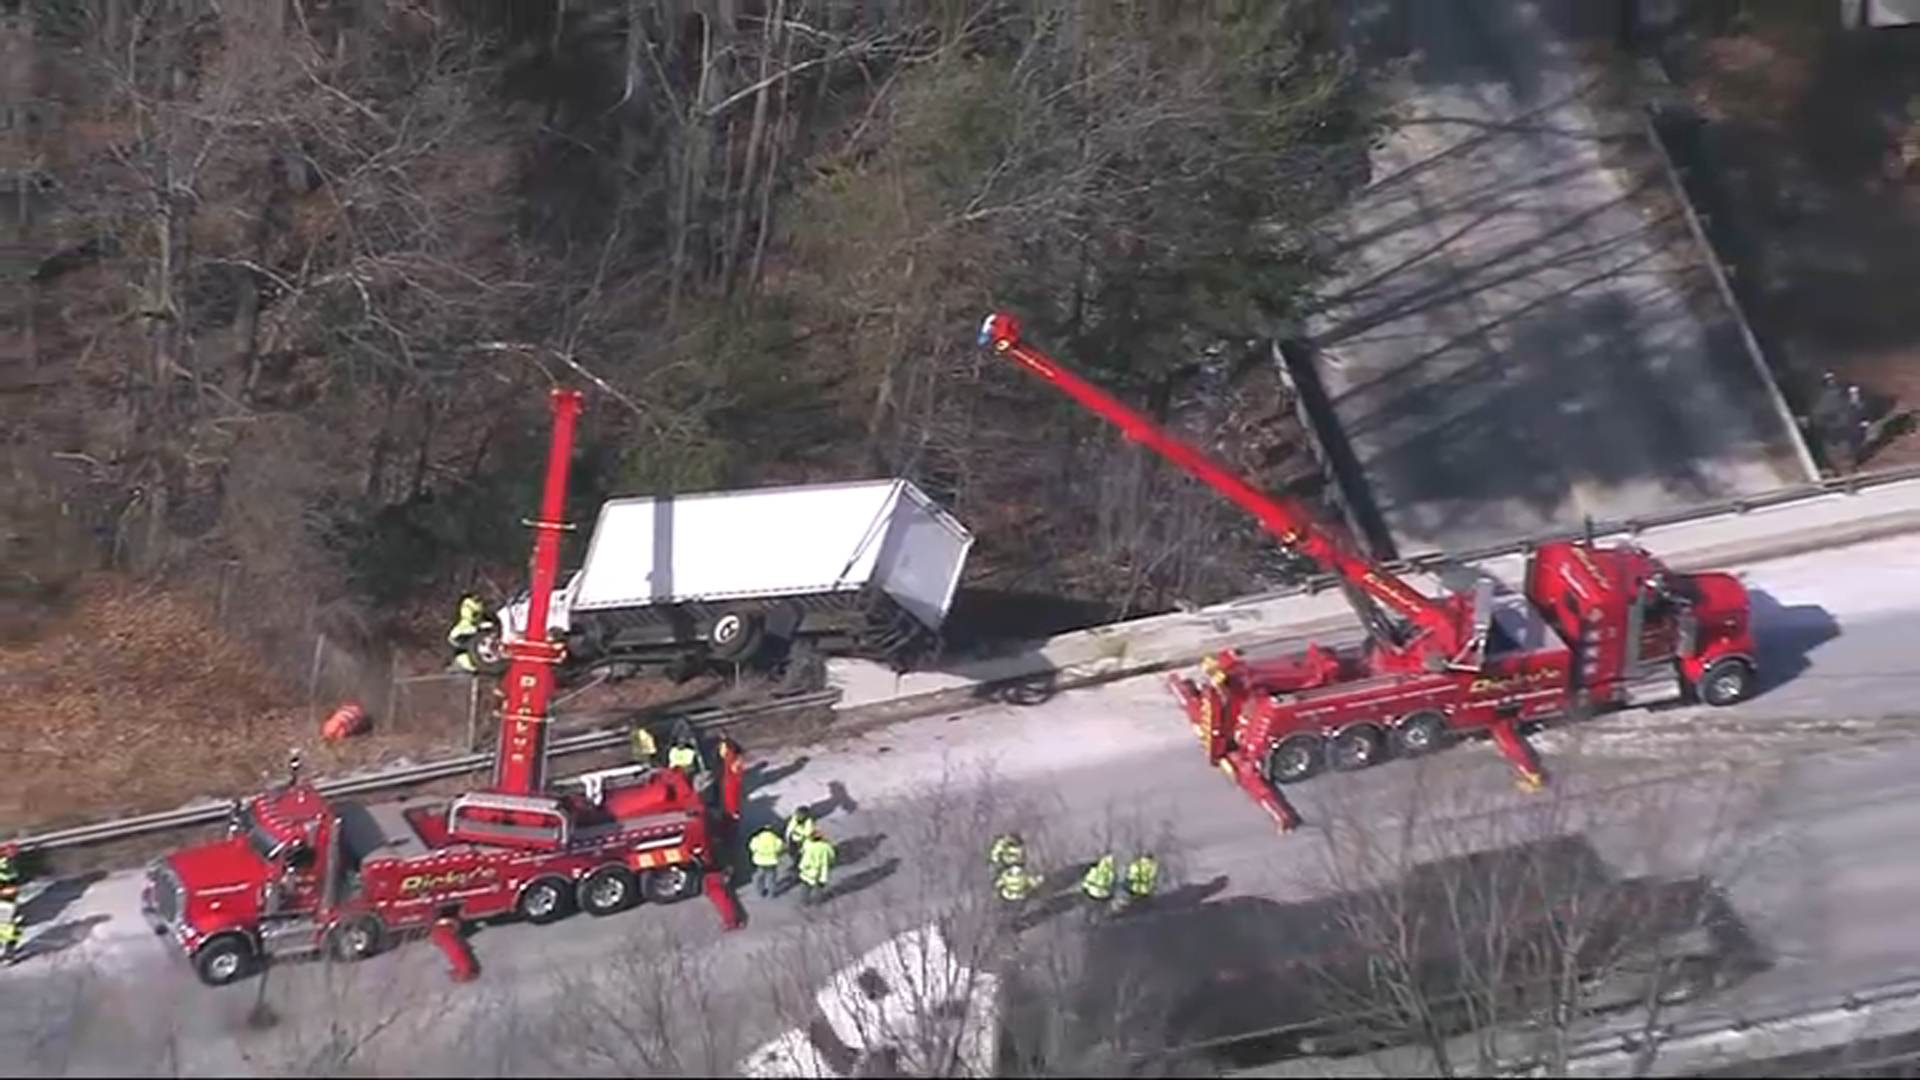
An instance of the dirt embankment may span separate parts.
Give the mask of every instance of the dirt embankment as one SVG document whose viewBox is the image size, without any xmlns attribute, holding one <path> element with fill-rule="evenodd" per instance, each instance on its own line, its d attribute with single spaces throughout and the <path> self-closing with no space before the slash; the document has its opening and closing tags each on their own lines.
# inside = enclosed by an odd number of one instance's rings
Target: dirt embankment
<svg viewBox="0 0 1920 1080">
<path fill-rule="evenodd" d="M 465 736 L 464 694 L 443 690 L 440 703 L 417 700 L 409 716 L 383 717 L 385 702 L 372 706 L 382 723 L 372 734 L 345 743 L 323 743 L 318 725 L 334 701 L 306 700 L 300 676 L 258 656 L 224 632 L 209 605 L 114 574 L 83 575 L 57 596 L 46 598 L 25 635 L 0 643 L 0 675 L 10 707 L 0 718 L 0 758 L 10 765 L 11 781 L 0 790 L 0 835 L 104 817 L 170 808 L 209 795 L 242 792 L 282 773 L 288 749 L 301 747 L 314 771 L 335 773 L 444 748 Z M 337 667 L 344 661 L 323 656 L 323 663 Z"/>
</svg>

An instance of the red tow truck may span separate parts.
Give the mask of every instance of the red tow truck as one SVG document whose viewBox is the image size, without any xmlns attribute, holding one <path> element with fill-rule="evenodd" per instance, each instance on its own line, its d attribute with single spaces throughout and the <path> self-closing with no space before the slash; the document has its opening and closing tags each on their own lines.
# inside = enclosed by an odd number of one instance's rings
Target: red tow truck
<svg viewBox="0 0 1920 1080">
<path fill-rule="evenodd" d="M 1279 543 L 1311 559 L 1339 580 L 1368 635 L 1363 648 L 1309 647 L 1299 654 L 1257 659 L 1230 649 L 1204 659 L 1200 679 L 1175 674 L 1169 679 L 1208 755 L 1288 830 L 1300 820 L 1279 789 L 1327 770 L 1359 770 L 1392 756 L 1418 757 L 1464 735 L 1491 736 L 1529 791 L 1546 780 L 1521 728 L 1549 719 L 1680 698 L 1726 707 L 1751 695 L 1757 666 L 1748 595 L 1738 578 L 1722 572 L 1677 573 L 1637 545 L 1596 546 L 1589 540 L 1543 542 L 1532 549 L 1519 593 L 1482 575 L 1472 587 L 1435 600 L 1414 587 L 1289 500 L 1267 495 L 1200 450 L 1025 343 L 1016 317 L 996 312 L 980 326 L 980 344 L 1017 363 L 1258 518 Z"/>
<path fill-rule="evenodd" d="M 143 891 L 142 909 L 153 930 L 176 943 L 203 983 L 218 986 L 242 979 L 273 957 L 327 955 L 344 960 L 361 960 L 449 915 L 466 922 L 511 917 L 547 924 L 580 909 L 593 916 L 613 915 L 643 901 L 672 902 L 705 890 L 732 929 L 742 920 L 727 886 L 727 852 L 741 809 L 743 760 L 737 746 L 723 738 L 701 746 L 701 760 L 691 772 L 645 763 L 611 768 L 549 784 L 545 776 L 553 666 L 561 657 L 558 643 L 534 639 L 511 643 L 512 663 L 504 679 L 501 726 L 491 787 L 451 799 L 417 798 L 374 804 L 329 799 L 301 777 L 296 753 L 286 784 L 234 803 L 225 838 L 175 851 L 149 865 Z M 530 625 L 544 626 L 555 575 L 578 392 L 558 390 L 552 394 L 553 430 L 533 560 Z"/>
</svg>

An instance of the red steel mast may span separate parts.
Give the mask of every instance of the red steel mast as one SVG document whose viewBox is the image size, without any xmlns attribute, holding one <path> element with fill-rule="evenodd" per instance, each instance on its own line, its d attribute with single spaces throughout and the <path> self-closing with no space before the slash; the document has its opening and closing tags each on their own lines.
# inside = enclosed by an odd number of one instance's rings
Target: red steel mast
<svg viewBox="0 0 1920 1080">
<path fill-rule="evenodd" d="M 517 639 L 502 638 L 511 663 L 503 679 L 503 703 L 491 790 L 506 794 L 533 795 L 545 792 L 550 702 L 555 682 L 555 669 L 564 655 L 564 644 L 551 640 L 548 626 L 551 598 L 557 582 L 561 532 L 571 527 L 563 519 L 576 422 L 583 403 L 581 392 L 557 388 L 550 393 L 552 425 L 542 501 L 538 518 L 524 523 L 535 529 L 527 622 Z"/>
<path fill-rule="evenodd" d="M 1470 620 L 1458 605 L 1428 597 L 1324 527 L 1303 507 L 1260 491 L 1224 465 L 1103 390 L 1061 366 L 1022 339 L 1020 323 L 1013 315 L 996 312 L 985 319 L 979 332 L 980 344 L 1012 359 L 1089 410 L 1111 422 L 1128 437 L 1150 449 L 1254 515 L 1279 543 L 1313 560 L 1344 583 L 1364 622 L 1374 621 L 1362 602 L 1374 602 L 1395 612 L 1412 630 L 1411 638 L 1395 643 L 1379 641 L 1413 666 L 1460 661 L 1473 643 Z"/>
</svg>

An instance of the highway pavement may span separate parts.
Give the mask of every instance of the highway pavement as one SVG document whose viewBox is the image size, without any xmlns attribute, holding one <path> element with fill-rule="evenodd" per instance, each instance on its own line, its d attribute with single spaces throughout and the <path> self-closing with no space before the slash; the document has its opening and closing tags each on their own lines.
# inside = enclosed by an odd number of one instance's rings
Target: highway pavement
<svg viewBox="0 0 1920 1080">
<path fill-rule="evenodd" d="M 1582 519 L 1626 520 L 1808 481 L 1793 440 L 1704 273 L 1673 200 L 1641 198 L 1638 179 L 1616 168 L 1638 122 L 1633 112 L 1598 105 L 1593 72 L 1575 59 L 1577 40 L 1609 29 L 1611 6 L 1568 0 L 1407 0 L 1357 4 L 1359 16 L 1378 15 L 1372 32 L 1412 59 L 1404 80 L 1404 121 L 1371 159 L 1371 183 L 1358 195 L 1330 242 L 1345 271 L 1324 297 L 1329 308 L 1309 326 L 1317 370 L 1378 514 L 1401 555 L 1487 546 Z"/>
<path fill-rule="evenodd" d="M 724 934 L 704 901 L 546 927 L 490 926 L 474 937 L 484 978 L 455 987 L 432 947 L 416 943 L 360 966 L 284 965 L 264 979 L 216 991 L 204 989 L 139 924 L 131 878 L 102 880 L 60 908 L 36 903 L 29 959 L 0 974 L 0 1058 L 18 1075 L 520 1074 L 655 1075 L 725 1071 L 749 1048 L 805 1020 L 807 989 L 862 948 L 939 916 L 958 928 L 963 949 L 987 942 L 968 929 L 985 898 L 984 841 L 999 826 L 1025 829 L 1042 867 L 1067 869 L 1105 847 L 1152 846 L 1190 896 L 1250 893 L 1291 901 L 1324 894 L 1346 872 L 1355 824 L 1425 821 L 1409 859 L 1581 830 L 1622 872 L 1711 869 L 1781 965 L 1733 993 L 1771 995 L 1920 968 L 1920 914 L 1910 902 L 1920 861 L 1920 743 L 1907 741 L 1920 674 L 1920 538 L 1901 538 L 1748 567 L 1771 682 L 1765 694 L 1732 710 L 1687 709 L 1603 718 L 1541 738 L 1558 782 L 1550 794 L 1521 796 L 1490 747 L 1465 745 L 1431 759 L 1303 785 L 1292 793 L 1310 825 L 1287 837 L 1205 761 L 1157 677 L 1066 693 L 1044 705 L 935 716 L 759 763 L 775 778 L 756 786 L 751 813 L 762 819 L 810 801 L 843 850 L 838 895 L 814 911 L 748 896 L 749 927 Z"/>
</svg>

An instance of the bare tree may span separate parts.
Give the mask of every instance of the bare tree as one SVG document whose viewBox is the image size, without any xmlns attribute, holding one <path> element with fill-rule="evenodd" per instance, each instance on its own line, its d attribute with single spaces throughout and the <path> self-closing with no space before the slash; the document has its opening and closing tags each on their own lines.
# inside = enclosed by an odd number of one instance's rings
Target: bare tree
<svg viewBox="0 0 1920 1080">
<path fill-rule="evenodd" d="M 1482 775 L 1463 779 L 1443 762 L 1421 763 L 1396 797 L 1371 787 L 1327 828 L 1322 867 L 1331 899 L 1307 919 L 1315 949 L 1298 963 L 1312 989 L 1293 1041 L 1302 1054 L 1389 1052 L 1387 1068 L 1420 1068 L 1457 1076 L 1528 1061 L 1564 1073 L 1569 1052 L 1600 1017 L 1631 1016 L 1650 1038 L 1674 1005 L 1727 987 L 1763 968 L 1767 959 L 1727 892 L 1779 853 L 1772 840 L 1750 829 L 1767 770 L 1707 772 L 1688 777 L 1563 758 L 1563 786 L 1517 808 L 1495 802 Z"/>
</svg>

